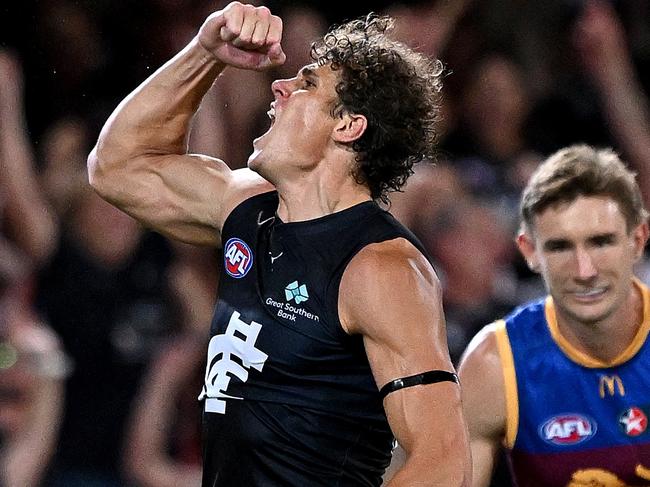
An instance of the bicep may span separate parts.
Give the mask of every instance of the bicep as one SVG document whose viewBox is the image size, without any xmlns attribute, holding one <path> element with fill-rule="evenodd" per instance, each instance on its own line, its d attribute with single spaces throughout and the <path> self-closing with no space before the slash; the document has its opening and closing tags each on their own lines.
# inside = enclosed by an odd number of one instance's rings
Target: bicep
<svg viewBox="0 0 650 487">
<path fill-rule="evenodd" d="M 139 221 L 144 225 L 169 237 L 194 244 L 219 246 L 220 240 L 220 231 L 226 207 L 234 192 L 231 187 L 237 182 L 233 172 L 221 160 L 199 155 L 148 155 L 134 159 L 120 169 L 112 169 L 110 175 L 103 175 L 100 167 L 92 173 L 91 183 L 102 197 Z"/>
<path fill-rule="evenodd" d="M 467 432 L 462 413 L 460 388 L 456 382 L 445 381 L 402 388 L 388 394 L 384 400 L 384 408 L 392 431 L 405 453 L 405 463 L 395 474 L 393 481 L 397 485 L 410 485 L 423 475 L 432 478 L 438 478 L 447 485 L 464 485 L 464 479 L 468 478 L 469 454 Z M 381 332 L 376 336 L 365 337 L 366 349 L 378 386 L 381 387 L 390 380 L 419 374 L 432 370 L 454 371 L 444 341 L 438 337 L 438 328 L 443 326 L 441 322 L 436 323 L 431 318 L 418 322 L 405 322 L 398 324 L 413 329 L 409 332 L 397 334 L 395 338 L 382 337 Z"/>
<path fill-rule="evenodd" d="M 492 477 L 496 457 L 500 449 L 505 431 L 506 415 L 504 384 L 495 336 L 490 327 L 486 327 L 469 345 L 459 367 L 459 373 L 462 389 L 463 410 L 469 429 L 473 468 L 473 487 L 489 486 Z"/>
<path fill-rule="evenodd" d="M 350 307 L 343 305 L 348 329 L 362 334 L 369 362 L 379 388 L 393 380 L 433 370 L 453 371 L 446 343 L 440 286 L 431 267 L 422 255 L 400 242 L 393 242 L 374 255 L 372 250 L 363 255 L 344 276 L 343 287 L 354 290 L 346 300 Z M 384 400 L 384 407 L 393 433 L 407 455 L 405 467 L 396 475 L 400 482 L 407 481 L 411 471 L 425 464 L 440 470 L 438 474 L 448 479 L 455 478 L 465 472 L 469 457 L 466 429 L 462 415 L 459 385 L 453 382 L 442 382 L 403 388 L 388 394 Z"/>
<path fill-rule="evenodd" d="M 402 388 L 389 393 L 383 402 L 388 421 L 395 437 L 406 453 L 407 459 L 412 455 L 421 455 L 439 460 L 446 457 L 452 450 L 462 455 L 463 449 L 467 449 L 466 434 L 462 416 L 460 391 L 457 383 L 447 381 Z M 447 357 L 446 346 L 434 338 L 435 333 L 424 333 L 418 337 L 401 336 L 398 340 L 366 337 L 364 340 L 369 361 L 379 389 L 392 380 L 420 374 L 432 370 L 454 371 L 452 365 Z"/>
</svg>

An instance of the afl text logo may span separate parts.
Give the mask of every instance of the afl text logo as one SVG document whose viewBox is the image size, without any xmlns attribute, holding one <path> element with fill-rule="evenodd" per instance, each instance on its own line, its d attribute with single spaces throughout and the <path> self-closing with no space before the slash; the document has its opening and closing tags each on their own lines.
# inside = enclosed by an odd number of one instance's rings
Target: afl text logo
<svg viewBox="0 0 650 487">
<path fill-rule="evenodd" d="M 558 446 L 569 445 L 574 445 L 582 442 L 594 436 L 596 432 L 596 423 L 591 419 L 585 416 L 577 414 L 567 414 L 556 416 L 549 419 L 540 427 L 540 436 L 547 442 Z"/>
<path fill-rule="evenodd" d="M 235 278 L 243 278 L 249 271 L 253 262 L 253 253 L 247 244 L 239 238 L 230 238 L 226 243 L 224 250 L 224 267 L 228 275 Z"/>
</svg>

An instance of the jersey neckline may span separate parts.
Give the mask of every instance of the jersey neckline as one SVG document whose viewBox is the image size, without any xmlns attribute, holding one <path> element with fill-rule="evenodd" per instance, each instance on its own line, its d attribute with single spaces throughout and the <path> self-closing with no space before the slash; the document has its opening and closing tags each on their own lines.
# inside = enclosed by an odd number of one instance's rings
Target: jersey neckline
<svg viewBox="0 0 650 487">
<path fill-rule="evenodd" d="M 281 235 L 297 233 L 306 234 L 318 233 L 359 223 L 362 219 L 375 212 L 379 209 L 378 205 L 372 200 L 368 200 L 356 204 L 344 209 L 312 219 L 292 222 L 284 222 L 275 212 L 274 230 L 277 235 Z"/>
<path fill-rule="evenodd" d="M 628 346 L 616 357 L 609 361 L 605 361 L 595 358 L 573 346 L 560 332 L 557 320 L 556 312 L 553 300 L 551 296 L 547 296 L 545 303 L 545 315 L 549 330 L 553 340 L 565 355 L 570 359 L 578 364 L 588 368 L 609 368 L 620 365 L 628 361 L 635 356 L 644 344 L 650 331 L 650 296 L 648 288 L 636 278 L 633 278 L 633 285 L 641 293 L 642 299 L 642 322 L 636 334 Z"/>
</svg>

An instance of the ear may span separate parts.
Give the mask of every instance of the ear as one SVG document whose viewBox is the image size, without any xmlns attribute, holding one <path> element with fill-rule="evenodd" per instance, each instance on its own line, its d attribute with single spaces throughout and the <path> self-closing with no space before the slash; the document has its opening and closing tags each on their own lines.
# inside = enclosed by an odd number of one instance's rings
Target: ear
<svg viewBox="0 0 650 487">
<path fill-rule="evenodd" d="M 363 135 L 367 127 L 367 120 L 365 116 L 357 114 L 352 114 L 345 112 L 341 114 L 341 120 L 336 125 L 333 134 L 333 139 L 337 142 L 345 144 L 348 144 L 357 140 Z"/>
<path fill-rule="evenodd" d="M 633 238 L 633 242 L 636 260 L 640 259 L 643 254 L 650 232 L 648 222 L 644 221 L 635 228 L 632 233 Z"/>
<path fill-rule="evenodd" d="M 539 273 L 539 262 L 533 238 L 530 234 L 524 231 L 521 231 L 516 238 L 516 243 L 522 255 L 526 261 L 532 272 Z"/>
</svg>

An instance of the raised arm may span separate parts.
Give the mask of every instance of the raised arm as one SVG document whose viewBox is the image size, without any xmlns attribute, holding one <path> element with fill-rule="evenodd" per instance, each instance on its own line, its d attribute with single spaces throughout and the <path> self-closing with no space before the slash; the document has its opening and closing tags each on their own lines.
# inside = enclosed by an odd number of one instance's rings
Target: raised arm
<svg viewBox="0 0 650 487">
<path fill-rule="evenodd" d="M 417 46 L 419 51 L 433 57 L 440 57 L 446 48 L 459 22 L 474 2 L 474 0 L 458 0 L 447 2 L 433 1 L 420 2 L 415 5 L 400 4 L 396 2 L 388 9 L 388 13 L 398 19 L 395 34 L 396 38 L 411 45 Z"/>
<path fill-rule="evenodd" d="M 469 428 L 473 467 L 472 487 L 486 487 L 490 485 L 496 458 L 504 437 L 506 426 L 506 406 L 503 374 L 497 346 L 497 340 L 493 326 L 487 326 L 470 343 L 460 363 L 459 372 L 462 389 L 463 409 Z"/>
<path fill-rule="evenodd" d="M 613 7 L 605 2 L 588 2 L 575 28 L 575 41 L 586 71 L 598 92 L 601 100 L 609 127 L 620 148 L 636 171 L 646 206 L 650 205 L 650 166 L 647 161 L 650 150 L 650 114 L 647 95 L 643 91 L 635 69 L 623 26 Z"/>
<path fill-rule="evenodd" d="M 282 24 L 279 18 L 270 14 L 266 7 L 255 7 L 234 2 L 207 18 L 196 37 L 177 55 L 157 71 L 123 101 L 108 119 L 88 160 L 89 180 L 100 195 L 146 225 L 164 234 L 190 243 L 220 245 L 219 233 L 225 217 L 236 204 L 250 195 L 271 188 L 263 179 L 247 170 L 231 171 L 223 161 L 205 156 L 187 154 L 187 142 L 192 119 L 203 97 L 220 73 L 228 66 L 246 69 L 261 70 L 283 63 L 285 58 L 280 45 Z"/>
<path fill-rule="evenodd" d="M 11 54 L 0 50 L 0 78 L 2 82 L 0 89 L 0 191 L 4 197 L 4 215 L 11 238 L 22 251 L 38 264 L 46 261 L 54 248 L 58 229 L 54 213 L 43 196 L 36 174 L 33 153 L 24 117 L 23 82 L 19 63 Z"/>
<path fill-rule="evenodd" d="M 350 334 L 363 334 L 366 351 L 377 385 L 381 387 L 393 380 L 434 370 L 453 371 L 447 347 L 439 283 L 430 264 L 410 243 L 402 238 L 365 247 L 351 262 L 344 274 L 341 284 L 339 307 L 343 327 Z M 467 430 L 461 412 L 460 388 L 455 382 L 441 382 L 404 388 L 391 393 L 384 399 L 384 407 L 393 433 L 406 454 L 406 461 L 386 485 L 391 487 L 408 486 L 433 486 L 456 487 L 470 485 L 471 470 Z"/>
</svg>

